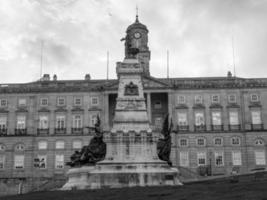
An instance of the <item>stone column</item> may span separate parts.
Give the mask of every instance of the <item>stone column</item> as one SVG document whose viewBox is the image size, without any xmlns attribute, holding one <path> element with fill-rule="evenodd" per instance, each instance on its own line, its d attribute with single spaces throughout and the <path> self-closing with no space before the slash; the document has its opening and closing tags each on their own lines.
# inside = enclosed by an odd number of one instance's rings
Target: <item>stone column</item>
<svg viewBox="0 0 267 200">
<path fill-rule="evenodd" d="M 151 108 L 151 93 L 147 93 L 147 110 L 149 122 L 151 124 L 152 123 Z"/>
</svg>

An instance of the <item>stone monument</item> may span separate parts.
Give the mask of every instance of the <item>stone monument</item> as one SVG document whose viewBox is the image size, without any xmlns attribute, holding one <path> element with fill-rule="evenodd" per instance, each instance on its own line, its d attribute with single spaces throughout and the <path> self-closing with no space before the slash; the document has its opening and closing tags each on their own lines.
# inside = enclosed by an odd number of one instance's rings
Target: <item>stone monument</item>
<svg viewBox="0 0 267 200">
<path fill-rule="evenodd" d="M 62 190 L 74 189 L 72 188 L 83 189 L 114 188 L 138 186 L 180 185 L 182 185 L 178 178 L 178 170 L 172 167 L 166 162 L 159 159 L 157 151 L 157 145 L 159 134 L 152 132 L 149 123 L 145 101 L 143 87 L 142 78 L 146 69 L 142 66 L 137 56 L 139 52 L 139 48 L 133 47 L 126 39 L 126 56 L 123 62 L 118 62 L 116 69 L 119 81 L 117 103 L 116 101 L 115 115 L 111 131 L 104 134 L 104 141 L 107 146 L 105 159 L 93 165 L 77 167 L 72 168 L 67 172 L 68 179 L 67 183 L 63 186 Z M 139 23 L 138 17 L 136 23 Z"/>
</svg>

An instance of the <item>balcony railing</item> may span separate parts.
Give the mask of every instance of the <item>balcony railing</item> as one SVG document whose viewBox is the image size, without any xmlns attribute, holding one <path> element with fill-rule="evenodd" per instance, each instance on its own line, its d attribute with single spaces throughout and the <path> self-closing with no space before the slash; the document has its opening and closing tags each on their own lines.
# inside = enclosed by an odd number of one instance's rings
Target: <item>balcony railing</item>
<svg viewBox="0 0 267 200">
<path fill-rule="evenodd" d="M 232 125 L 231 124 L 228 126 L 230 131 L 239 131 L 241 129 L 241 125 L 240 124 Z"/>
<path fill-rule="evenodd" d="M 71 131 L 72 134 L 83 134 L 83 128 L 72 128 Z"/>
<path fill-rule="evenodd" d="M 263 124 L 251 124 L 251 130 L 263 130 L 264 128 Z"/>
<path fill-rule="evenodd" d="M 6 128 L 2 128 L 1 130 L 0 128 L 0 136 L 6 136 L 7 134 L 7 129 Z"/>
<path fill-rule="evenodd" d="M 66 134 L 66 128 L 55 128 L 55 134 L 61 135 Z"/>
<path fill-rule="evenodd" d="M 17 129 L 16 127 L 15 131 L 15 135 L 20 136 L 28 134 L 27 133 L 27 129 L 26 128 L 22 129 Z"/>
<path fill-rule="evenodd" d="M 214 131 L 223 131 L 223 125 L 211 125 L 211 130 Z"/>
<path fill-rule="evenodd" d="M 195 132 L 196 131 L 206 131 L 206 125 L 194 125 Z"/>
<path fill-rule="evenodd" d="M 49 133 L 49 129 L 47 128 L 48 129 L 44 129 L 38 128 L 37 130 L 37 134 L 40 135 L 48 135 Z"/>
<path fill-rule="evenodd" d="M 177 131 L 180 132 L 185 132 L 189 131 L 189 126 L 187 125 L 178 125 L 177 127 Z"/>
</svg>

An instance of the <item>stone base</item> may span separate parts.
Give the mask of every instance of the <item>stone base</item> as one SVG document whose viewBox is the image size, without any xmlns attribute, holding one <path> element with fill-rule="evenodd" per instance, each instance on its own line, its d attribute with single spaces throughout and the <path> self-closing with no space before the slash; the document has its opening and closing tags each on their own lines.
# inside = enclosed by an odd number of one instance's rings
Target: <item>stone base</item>
<svg viewBox="0 0 267 200">
<path fill-rule="evenodd" d="M 113 188 L 131 187 L 140 186 L 160 186 L 167 185 L 171 186 L 178 185 L 182 185 L 178 178 L 178 170 L 175 168 L 170 168 L 167 164 L 163 163 L 116 163 L 104 164 L 99 164 L 95 166 L 86 166 L 78 168 L 73 168 L 69 170 L 67 174 L 68 178 L 67 183 L 63 186 L 61 190 L 82 189 L 90 189 Z"/>
</svg>

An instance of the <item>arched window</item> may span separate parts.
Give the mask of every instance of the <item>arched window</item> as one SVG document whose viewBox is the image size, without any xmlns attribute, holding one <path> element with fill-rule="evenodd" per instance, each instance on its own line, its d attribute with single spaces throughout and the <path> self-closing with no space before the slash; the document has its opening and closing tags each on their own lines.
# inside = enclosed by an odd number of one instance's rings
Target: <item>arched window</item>
<svg viewBox="0 0 267 200">
<path fill-rule="evenodd" d="M 24 151 L 25 149 L 25 145 L 21 143 L 19 145 L 18 143 L 15 147 L 15 151 Z"/>
<path fill-rule="evenodd" d="M 61 141 L 56 141 L 56 146 L 55 144 L 56 149 L 64 149 L 65 147 L 65 142 L 60 140 Z"/>
<path fill-rule="evenodd" d="M 234 145 L 240 145 L 241 144 L 241 140 L 240 137 L 232 137 L 231 140 L 231 144 Z"/>
<path fill-rule="evenodd" d="M 38 149 L 40 150 L 47 149 L 48 144 L 47 141 L 42 141 L 44 140 L 38 142 Z"/>
<path fill-rule="evenodd" d="M 179 141 L 179 145 L 180 147 L 184 147 L 188 146 L 188 139 L 184 138 L 181 138 Z"/>
<path fill-rule="evenodd" d="M 264 141 L 263 140 L 259 138 L 260 139 L 256 139 L 254 143 L 256 146 L 263 146 L 264 145 Z"/>
</svg>

